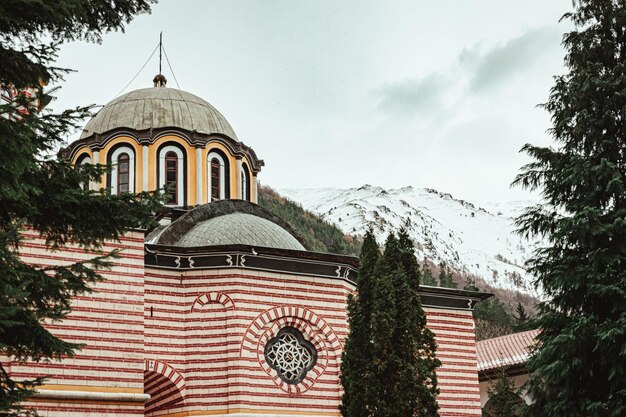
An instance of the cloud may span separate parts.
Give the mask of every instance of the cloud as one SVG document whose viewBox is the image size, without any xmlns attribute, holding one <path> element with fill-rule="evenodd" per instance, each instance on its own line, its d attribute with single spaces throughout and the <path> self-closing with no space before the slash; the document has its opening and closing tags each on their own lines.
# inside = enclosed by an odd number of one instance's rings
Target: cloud
<svg viewBox="0 0 626 417">
<path fill-rule="evenodd" d="M 423 78 L 417 79 L 408 79 L 392 84 L 387 85 L 375 91 L 375 95 L 379 98 L 378 108 L 383 111 L 395 114 L 403 114 L 407 115 L 429 113 L 434 109 L 441 106 L 443 97 L 447 84 L 445 77 L 439 74 L 433 73 Z"/>
<path fill-rule="evenodd" d="M 474 92 L 480 92 L 487 91 L 499 86 L 513 77 L 522 74 L 549 52 L 551 48 L 558 46 L 561 33 L 557 27 L 543 27 L 528 31 L 522 35 L 483 53 L 474 48 L 470 50 L 464 50 L 459 57 L 459 64 L 470 72 L 469 89 Z"/>
<path fill-rule="evenodd" d="M 538 62 L 545 57 L 554 55 L 554 48 L 558 47 L 561 32 L 555 25 L 530 30 L 519 36 L 485 51 L 478 45 L 463 50 L 455 60 L 455 64 L 442 71 L 430 74 L 421 78 L 410 78 L 378 88 L 374 93 L 380 110 L 390 114 L 407 116 L 424 115 L 430 116 L 436 113 L 443 113 L 453 108 L 470 95 L 494 91 L 508 81 L 525 74 Z"/>
</svg>

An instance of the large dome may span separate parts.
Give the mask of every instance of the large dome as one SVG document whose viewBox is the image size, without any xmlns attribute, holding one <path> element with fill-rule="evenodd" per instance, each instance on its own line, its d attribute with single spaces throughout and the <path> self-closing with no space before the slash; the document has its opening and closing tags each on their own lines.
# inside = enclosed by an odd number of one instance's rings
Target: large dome
<svg viewBox="0 0 626 417">
<path fill-rule="evenodd" d="M 305 250 L 302 244 L 293 236 L 279 225 L 261 217 L 245 213 L 232 213 L 203 221 L 197 224 L 183 236 L 176 246 L 189 247 L 224 245 L 244 245 L 297 250 Z"/>
<path fill-rule="evenodd" d="M 178 128 L 210 134 L 217 133 L 226 135 L 233 139 L 237 140 L 236 134 L 229 123 L 221 113 L 210 104 L 201 98 L 185 91 L 163 87 L 156 87 L 135 90 L 116 98 L 104 106 L 86 125 L 80 138 L 85 138 L 95 133 L 102 134 L 116 128 L 129 128 L 135 130 L 170 127 Z"/>
</svg>

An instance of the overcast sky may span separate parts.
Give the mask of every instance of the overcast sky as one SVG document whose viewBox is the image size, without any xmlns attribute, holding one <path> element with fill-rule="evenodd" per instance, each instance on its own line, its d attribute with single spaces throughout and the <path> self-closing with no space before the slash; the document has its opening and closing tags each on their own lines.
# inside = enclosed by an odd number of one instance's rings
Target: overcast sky
<svg viewBox="0 0 626 417">
<path fill-rule="evenodd" d="M 240 140 L 251 146 L 266 163 L 260 181 L 275 188 L 357 187 L 366 183 L 388 187 L 414 186 L 435 188 L 472 201 L 526 199 L 527 192 L 508 187 L 526 157 L 517 152 L 525 142 L 549 145 L 549 115 L 535 105 L 546 101 L 555 74 L 564 73 L 561 35 L 570 27 L 558 19 L 571 8 L 571 0 L 509 0 L 369 1 L 317 0 L 311 1 L 161 0 L 148 15 L 138 16 L 123 33 L 106 34 L 102 44 L 74 43 L 63 46 L 59 63 L 79 71 L 69 76 L 54 104 L 55 109 L 110 101 L 138 72 L 158 42 L 159 31 L 163 30 L 165 47 L 180 87 L 209 101 L 228 118 Z M 149 86 L 159 67 L 156 55 L 126 91 Z M 163 63 L 169 87 L 177 87 L 170 69 Z"/>
</svg>

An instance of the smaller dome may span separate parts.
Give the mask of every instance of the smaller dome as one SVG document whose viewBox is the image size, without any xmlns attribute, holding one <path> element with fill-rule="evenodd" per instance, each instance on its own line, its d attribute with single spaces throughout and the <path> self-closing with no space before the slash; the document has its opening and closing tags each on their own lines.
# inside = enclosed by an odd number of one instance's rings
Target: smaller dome
<svg viewBox="0 0 626 417">
<path fill-rule="evenodd" d="M 196 247 L 242 245 L 303 251 L 307 250 L 306 243 L 289 224 L 279 217 L 260 206 L 247 200 L 229 199 L 216 201 L 193 208 L 168 225 L 154 230 L 146 237 L 146 243 L 174 247 Z"/>
<path fill-rule="evenodd" d="M 235 212 L 200 222 L 191 228 L 178 242 L 175 246 L 192 247 L 222 245 L 234 245 L 238 244 L 254 246 L 296 250 L 305 250 L 304 246 L 293 236 L 279 225 L 261 217 L 245 213 Z"/>
</svg>

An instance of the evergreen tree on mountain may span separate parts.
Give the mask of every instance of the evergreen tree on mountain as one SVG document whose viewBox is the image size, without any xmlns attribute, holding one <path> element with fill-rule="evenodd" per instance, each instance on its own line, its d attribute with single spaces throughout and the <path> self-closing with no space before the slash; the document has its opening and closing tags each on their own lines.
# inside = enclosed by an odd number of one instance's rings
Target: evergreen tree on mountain
<svg viewBox="0 0 626 417">
<path fill-rule="evenodd" d="M 439 286 L 447 288 L 456 288 L 458 287 L 456 283 L 453 278 L 453 274 L 449 267 L 443 262 L 439 266 Z"/>
<path fill-rule="evenodd" d="M 72 109 L 56 114 L 40 108 L 54 98 L 43 86 L 59 83 L 68 71 L 53 66 L 60 44 L 66 41 L 86 39 L 99 42 L 102 34 L 114 30 L 120 30 L 138 13 L 148 12 L 151 1 L 137 0 L 84 1 L 76 0 L 27 2 L 15 0 L 2 0 L 0 4 L 0 89 L 9 102 L 0 104 L 0 356 L 8 356 L 13 362 L 51 360 L 71 355 L 80 345 L 63 341 L 44 328 L 42 323 L 62 319 L 70 312 L 70 301 L 73 296 L 90 291 L 90 286 L 101 279 L 98 271 L 110 265 L 112 255 L 101 250 L 106 239 L 118 239 L 127 229 L 148 224 L 159 204 L 158 198 L 145 194 L 125 194 L 113 196 L 95 191 L 85 191 L 81 185 L 100 178 L 106 171 L 106 167 L 83 165 L 74 168 L 69 162 L 49 156 L 83 121 L 90 112 L 90 107 Z M 49 248 L 57 249 L 73 243 L 92 255 L 92 259 L 61 266 L 41 267 L 23 262 L 19 255 L 22 238 L 21 233 L 27 226 L 42 234 Z M 4 416 L 28 415 L 30 410 L 21 410 L 19 403 L 30 396 L 43 379 L 13 380 L 4 365 L 0 364 L 0 414 Z M 35 91 L 33 96 L 19 93 L 26 90 Z"/>
<path fill-rule="evenodd" d="M 531 371 L 528 389 L 534 399 L 529 416 L 574 417 L 617 417 L 626 415 L 626 331 L 626 5 L 623 0 L 575 0 L 574 11 L 564 16 L 575 28 L 564 36 L 566 74 L 557 77 L 545 107 L 551 115 L 552 123 L 551 133 L 556 143 L 550 148 L 527 145 L 523 148 L 533 159 L 516 178 L 515 183 L 542 192 L 543 205 L 528 208 L 517 220 L 521 234 L 543 236 L 548 244 L 536 251 L 528 265 L 546 298 L 540 305 L 536 322 L 541 329 L 535 349 L 527 365 Z"/>
<path fill-rule="evenodd" d="M 422 277 L 421 281 L 423 285 L 432 286 L 436 286 L 437 284 L 434 275 L 432 271 L 425 261 L 424 260 L 423 266 L 423 270 Z"/>
<path fill-rule="evenodd" d="M 515 322 L 513 326 L 514 330 L 518 332 L 529 330 L 531 329 L 530 318 L 526 312 L 521 302 L 518 302 L 516 309 L 517 316 L 515 318 Z"/>
</svg>

